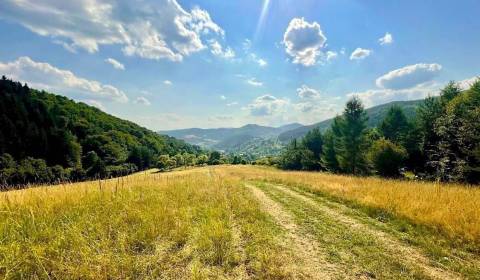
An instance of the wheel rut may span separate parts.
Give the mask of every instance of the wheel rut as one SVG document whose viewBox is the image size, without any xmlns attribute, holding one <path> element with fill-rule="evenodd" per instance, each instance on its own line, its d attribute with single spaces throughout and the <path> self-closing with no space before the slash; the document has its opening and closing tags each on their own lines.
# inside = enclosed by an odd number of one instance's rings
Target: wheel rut
<svg viewBox="0 0 480 280">
<path fill-rule="evenodd" d="M 407 264 L 410 266 L 415 266 L 421 269 L 425 275 L 433 279 L 464 279 L 454 273 L 432 265 L 430 260 L 421 252 L 415 248 L 402 243 L 394 237 L 382 231 L 376 229 L 369 225 L 342 213 L 337 209 L 325 205 L 307 196 L 282 185 L 268 184 L 272 187 L 295 199 L 299 200 L 324 213 L 331 218 L 343 224 L 356 231 L 363 232 L 374 237 L 377 241 L 383 245 L 385 249 L 395 254 Z"/>
<path fill-rule="evenodd" d="M 294 256 L 301 262 L 298 264 L 292 264 L 296 277 L 304 279 L 338 279 L 342 272 L 334 264 L 327 262 L 320 246 L 313 236 L 301 232 L 298 226 L 294 221 L 294 219 L 281 205 L 270 198 L 260 189 L 250 184 L 246 184 L 246 186 L 260 203 L 264 211 L 270 214 L 279 225 L 285 229 L 287 233 L 285 242 L 287 247 L 292 249 Z"/>
</svg>

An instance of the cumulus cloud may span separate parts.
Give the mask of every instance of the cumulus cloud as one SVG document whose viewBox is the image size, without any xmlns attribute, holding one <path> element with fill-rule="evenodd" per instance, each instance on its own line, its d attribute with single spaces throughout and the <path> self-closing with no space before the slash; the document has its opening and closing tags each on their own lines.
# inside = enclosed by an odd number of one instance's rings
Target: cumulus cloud
<svg viewBox="0 0 480 280">
<path fill-rule="evenodd" d="M 112 58 L 109 58 L 104 61 L 110 64 L 116 69 L 121 70 L 125 70 L 125 66 L 123 64 L 116 60 Z"/>
<path fill-rule="evenodd" d="M 380 44 L 381 45 L 385 45 L 392 44 L 393 42 L 393 38 L 392 34 L 391 34 L 387 32 L 383 37 L 378 40 Z"/>
<path fill-rule="evenodd" d="M 177 0 L 138 1 L 122 0 L 86 0 L 64 1 L 38 0 L 4 0 L 0 12 L 0 17 L 20 24 L 37 34 L 51 37 L 71 51 L 78 49 L 83 49 L 91 53 L 97 52 L 100 45 L 120 45 L 125 55 L 134 56 L 150 59 L 168 59 L 174 61 L 181 61 L 183 57 L 206 48 L 204 41 L 213 37 L 223 38 L 224 30 L 213 21 L 208 12 L 197 7 L 189 11 L 184 10 Z"/>
<path fill-rule="evenodd" d="M 360 48 L 356 48 L 352 53 L 350 57 L 350 60 L 360 60 L 364 59 L 369 56 L 371 55 L 372 51 L 367 49 Z"/>
<path fill-rule="evenodd" d="M 297 89 L 297 93 L 300 98 L 303 99 L 315 99 L 319 97 L 320 97 L 320 92 L 305 85 L 302 85 L 301 87 Z"/>
<path fill-rule="evenodd" d="M 15 61 L 7 63 L 0 63 L 0 72 L 4 73 L 13 79 L 28 83 L 33 87 L 67 95 L 77 99 L 98 99 L 110 101 L 114 101 L 124 103 L 128 101 L 126 94 L 122 91 L 111 85 L 105 85 L 99 82 L 78 77 L 70 71 L 57 68 L 47 63 L 36 62 L 28 57 L 20 57 Z"/>
<path fill-rule="evenodd" d="M 169 86 L 173 84 L 170 80 L 164 80 L 163 82 L 164 84 Z"/>
<path fill-rule="evenodd" d="M 475 76 L 477 77 L 474 77 L 460 81 L 461 82 L 458 82 L 459 87 L 463 90 L 468 90 L 475 82 L 480 80 L 480 76 Z"/>
<path fill-rule="evenodd" d="M 225 100 L 228 98 L 226 96 L 222 95 L 220 97 L 221 100 Z"/>
<path fill-rule="evenodd" d="M 267 94 L 257 98 L 250 104 L 246 108 L 250 111 L 250 115 L 258 117 L 271 116 L 283 112 L 289 103 L 289 101 L 285 99 L 281 99 Z"/>
<path fill-rule="evenodd" d="M 250 85 L 255 87 L 259 87 L 263 86 L 263 83 L 257 80 L 255 79 L 257 78 L 251 78 L 247 80 L 246 83 Z"/>
<path fill-rule="evenodd" d="M 411 65 L 398 69 L 394 70 L 380 77 L 376 81 L 376 85 L 381 88 L 388 89 L 405 89 L 413 87 L 433 80 L 439 73 L 442 69 L 442 66 L 438 64 L 428 64 L 422 63 L 420 64 Z"/>
<path fill-rule="evenodd" d="M 228 46 L 225 50 L 219 42 L 215 40 L 211 40 L 210 42 L 211 52 L 213 54 L 216 56 L 227 59 L 231 59 L 235 57 L 235 52 L 229 47 Z"/>
<path fill-rule="evenodd" d="M 416 87 L 405 89 L 398 90 L 388 89 L 373 89 L 361 92 L 353 92 L 346 95 L 349 97 L 357 96 L 362 100 L 366 107 L 369 107 L 377 105 L 383 104 L 394 101 L 401 101 L 423 99 L 429 96 L 439 95 L 438 94 L 440 87 L 438 84 L 432 84 L 428 85 L 421 85 Z"/>
<path fill-rule="evenodd" d="M 293 18 L 284 34 L 283 42 L 285 46 L 287 54 L 289 54 L 293 59 L 293 63 L 309 66 L 316 64 L 318 58 L 322 53 L 322 49 L 324 46 L 327 39 L 323 33 L 319 24 L 316 22 L 309 23 L 302 18 Z"/>
<path fill-rule="evenodd" d="M 143 97 L 137 97 L 134 102 L 136 104 L 138 104 L 146 106 L 150 106 L 151 104 L 151 103 L 147 98 Z"/>
</svg>

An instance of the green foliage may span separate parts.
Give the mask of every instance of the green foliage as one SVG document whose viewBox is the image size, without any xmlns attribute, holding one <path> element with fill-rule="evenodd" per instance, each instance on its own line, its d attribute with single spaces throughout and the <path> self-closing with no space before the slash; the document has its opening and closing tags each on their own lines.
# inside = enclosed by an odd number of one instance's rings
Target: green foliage
<svg viewBox="0 0 480 280">
<path fill-rule="evenodd" d="M 208 160 L 208 164 L 211 165 L 218 165 L 222 163 L 221 158 L 221 153 L 217 151 L 212 151 L 209 156 Z"/>
<path fill-rule="evenodd" d="M 0 82 L 0 154 L 8 153 L 18 164 L 18 168 L 4 168 L 0 170 L 3 182 L 7 181 L 11 184 L 42 183 L 48 181 L 55 182 L 59 180 L 82 180 L 88 178 L 109 176 L 133 170 L 142 170 L 153 166 L 153 159 L 162 154 L 172 155 L 185 153 L 197 154 L 201 152 L 200 148 L 185 143 L 171 137 L 160 135 L 128 121 L 122 120 L 82 103 L 75 102 L 67 98 L 28 88 L 28 86 L 3 78 Z M 32 159 L 42 159 L 47 166 L 56 166 L 55 171 L 47 176 L 43 170 L 36 172 L 42 174 L 32 174 L 30 165 L 34 163 L 40 168 L 45 167 Z M 90 152 L 94 152 L 99 159 L 94 165 L 82 166 L 82 162 Z M 65 172 L 61 172 L 58 166 L 63 167 Z M 14 177 L 11 172 L 18 173 Z M 128 164 L 135 164 L 135 168 Z M 28 158 L 27 162 L 21 162 Z"/>
<path fill-rule="evenodd" d="M 358 98 L 354 98 L 347 102 L 339 127 L 339 131 L 338 144 L 336 148 L 337 158 L 341 171 L 347 173 L 356 175 L 359 174 L 364 174 L 368 172 L 368 167 L 364 152 L 368 149 L 366 139 L 367 117 L 362 104 Z"/>
<path fill-rule="evenodd" d="M 404 162 L 407 157 L 407 151 L 402 147 L 395 144 L 389 140 L 385 139 L 380 139 L 375 141 L 371 147 L 369 152 L 368 157 L 374 168 L 379 175 L 386 177 L 399 177 L 401 173 L 400 174 L 400 170 L 403 166 Z"/>
<path fill-rule="evenodd" d="M 408 133 L 410 129 L 410 124 L 402 109 L 397 106 L 392 106 L 389 110 L 384 120 L 380 123 L 379 128 L 380 132 L 386 139 L 391 141 L 395 143 L 404 143 Z"/>
</svg>

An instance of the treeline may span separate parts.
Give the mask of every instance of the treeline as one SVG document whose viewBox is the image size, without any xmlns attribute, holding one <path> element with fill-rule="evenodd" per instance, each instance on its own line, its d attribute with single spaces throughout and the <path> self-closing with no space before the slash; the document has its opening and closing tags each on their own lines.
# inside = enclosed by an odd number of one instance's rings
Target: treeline
<svg viewBox="0 0 480 280">
<path fill-rule="evenodd" d="M 455 181 L 473 183 L 480 183 L 480 81 L 476 81 L 467 91 L 462 91 L 457 83 L 451 82 L 442 90 L 439 97 L 429 97 L 420 105 L 414 118 L 407 118 L 400 107 L 392 107 L 383 121 L 376 128 L 367 128 L 367 117 L 360 99 L 354 98 L 348 102 L 342 115 L 336 117 L 330 128 L 323 134 L 317 129 L 311 130 L 302 140 L 293 140 L 278 159 L 268 158 L 263 164 L 275 164 L 284 169 L 299 170 L 321 170 L 336 173 L 359 175 L 377 174 L 386 177 L 396 177 L 412 174 L 418 178 L 450 182 Z"/>
<path fill-rule="evenodd" d="M 6 186 L 36 183 L 54 183 L 60 181 L 76 181 L 95 178 L 103 178 L 124 175 L 155 166 L 159 155 L 191 154 L 197 156 L 203 153 L 202 149 L 171 137 L 160 135 L 133 123 L 117 118 L 85 104 L 75 102 L 65 97 L 31 89 L 26 85 L 10 80 L 3 76 L 0 81 L 0 185 Z"/>
<path fill-rule="evenodd" d="M 201 166 L 210 165 L 231 164 L 235 165 L 242 164 L 248 164 L 249 162 L 245 156 L 236 155 L 232 154 L 226 155 L 221 153 L 217 151 L 213 151 L 207 154 L 201 154 L 197 155 L 185 153 L 186 154 L 178 154 L 173 156 L 165 155 L 160 155 L 157 159 L 156 163 L 156 167 L 162 171 L 165 171 L 177 168 L 186 167 Z"/>
</svg>

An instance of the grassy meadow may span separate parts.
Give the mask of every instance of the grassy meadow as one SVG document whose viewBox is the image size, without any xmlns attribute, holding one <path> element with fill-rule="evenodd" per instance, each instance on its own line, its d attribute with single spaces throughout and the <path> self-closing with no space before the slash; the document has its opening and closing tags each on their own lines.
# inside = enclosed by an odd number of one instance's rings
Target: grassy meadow
<svg viewBox="0 0 480 280">
<path fill-rule="evenodd" d="M 350 177 L 320 173 L 279 171 L 275 169 L 250 166 L 218 166 L 159 173 L 153 170 L 117 179 L 33 188 L 0 193 L 0 277 L 7 279 L 346 279 L 480 279 L 480 189 L 467 186 Z"/>
</svg>

